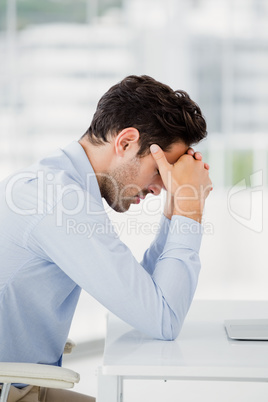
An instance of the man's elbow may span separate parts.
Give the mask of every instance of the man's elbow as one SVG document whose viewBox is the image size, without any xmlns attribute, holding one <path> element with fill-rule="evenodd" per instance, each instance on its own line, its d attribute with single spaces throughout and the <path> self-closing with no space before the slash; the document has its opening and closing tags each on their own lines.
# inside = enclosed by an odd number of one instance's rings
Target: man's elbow
<svg viewBox="0 0 268 402">
<path fill-rule="evenodd" d="M 179 335 L 182 328 L 183 321 L 177 319 L 173 319 L 169 324 L 170 325 L 163 324 L 161 330 L 161 334 L 159 338 L 158 336 L 158 339 L 166 341 L 174 341 Z"/>
</svg>

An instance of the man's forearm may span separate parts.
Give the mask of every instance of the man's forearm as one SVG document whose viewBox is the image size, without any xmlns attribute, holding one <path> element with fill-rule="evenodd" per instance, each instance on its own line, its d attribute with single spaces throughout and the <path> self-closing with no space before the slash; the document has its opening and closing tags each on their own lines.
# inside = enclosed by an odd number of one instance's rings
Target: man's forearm
<svg viewBox="0 0 268 402">
<path fill-rule="evenodd" d="M 154 271 L 157 260 L 163 251 L 165 245 L 169 230 L 170 222 L 171 221 L 164 216 L 163 215 L 160 221 L 160 227 L 158 232 L 155 238 L 148 249 L 145 252 L 141 264 L 146 270 L 150 275 L 152 275 Z"/>
</svg>

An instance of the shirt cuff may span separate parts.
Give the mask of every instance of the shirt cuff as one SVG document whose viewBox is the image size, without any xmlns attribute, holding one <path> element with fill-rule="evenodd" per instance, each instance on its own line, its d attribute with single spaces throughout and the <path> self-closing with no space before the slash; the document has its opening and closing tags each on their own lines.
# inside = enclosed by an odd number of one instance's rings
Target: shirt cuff
<svg viewBox="0 0 268 402">
<path fill-rule="evenodd" d="M 202 225 L 198 222 L 192 219 L 182 216 L 177 215 L 173 215 L 169 227 L 169 231 L 165 247 L 163 252 L 176 248 L 189 248 L 197 252 L 199 252 L 201 244 L 203 229 Z"/>
<path fill-rule="evenodd" d="M 155 239 L 155 242 L 159 244 L 165 244 L 169 231 L 171 220 L 169 219 L 164 215 L 162 215 L 159 224 L 159 231 Z"/>
</svg>

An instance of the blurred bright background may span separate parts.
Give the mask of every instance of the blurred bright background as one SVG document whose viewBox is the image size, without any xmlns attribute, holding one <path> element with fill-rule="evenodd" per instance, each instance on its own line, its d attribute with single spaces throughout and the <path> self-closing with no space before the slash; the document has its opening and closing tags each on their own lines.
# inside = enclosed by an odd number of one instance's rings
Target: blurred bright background
<svg viewBox="0 0 268 402">
<path fill-rule="evenodd" d="M 208 124 L 208 138 L 197 146 L 210 166 L 214 189 L 207 201 L 204 219 L 205 232 L 201 251 L 202 267 L 196 298 L 207 299 L 268 299 L 268 275 L 267 271 L 268 251 L 267 243 L 268 237 L 268 175 L 268 0 L 263 0 L 0 0 L 0 179 L 80 137 L 88 128 L 99 98 L 108 88 L 129 74 L 147 74 L 169 85 L 174 89 L 184 89 L 200 105 Z M 75 389 L 95 394 L 96 381 L 87 381 L 101 357 L 105 332 L 105 309 L 83 292 L 71 332 L 71 337 L 78 343 L 77 352 L 65 363 L 81 372 L 84 366 L 86 379 Z M 159 221 L 163 199 L 162 195 L 156 200 L 148 199 L 125 215 L 110 214 L 122 237 L 139 260 L 154 236 L 153 224 Z"/>
</svg>

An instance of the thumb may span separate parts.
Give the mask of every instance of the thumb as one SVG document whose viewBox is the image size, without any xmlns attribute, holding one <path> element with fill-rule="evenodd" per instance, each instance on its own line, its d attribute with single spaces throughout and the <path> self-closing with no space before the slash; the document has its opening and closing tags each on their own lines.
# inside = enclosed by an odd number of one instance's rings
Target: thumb
<svg viewBox="0 0 268 402">
<path fill-rule="evenodd" d="M 163 176 L 165 177 L 167 172 L 170 168 L 170 165 L 166 158 L 166 157 L 163 151 L 157 144 L 154 144 L 150 146 L 150 150 L 153 157 L 156 162 L 160 173 L 163 178 Z"/>
</svg>

